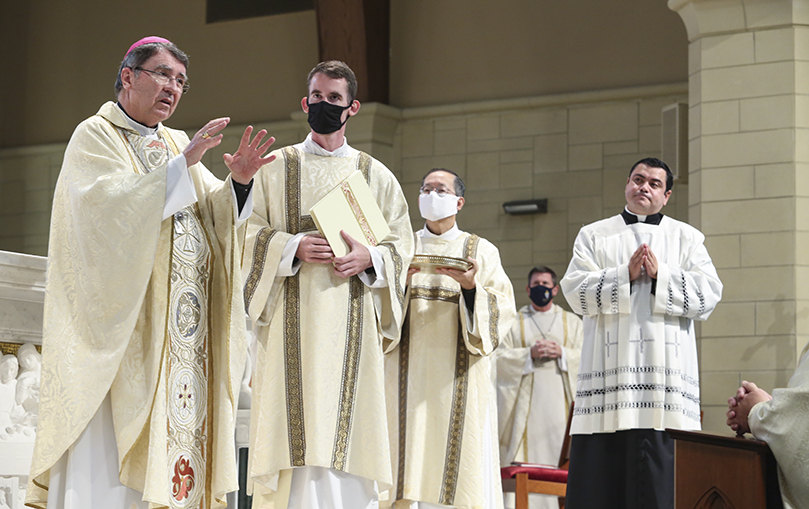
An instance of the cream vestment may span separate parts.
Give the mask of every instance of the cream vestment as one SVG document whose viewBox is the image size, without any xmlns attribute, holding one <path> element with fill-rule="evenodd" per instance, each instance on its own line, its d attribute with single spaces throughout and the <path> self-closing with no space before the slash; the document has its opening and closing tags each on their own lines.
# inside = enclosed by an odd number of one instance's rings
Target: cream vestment
<svg viewBox="0 0 809 509">
<path fill-rule="evenodd" d="M 407 205 L 399 185 L 392 173 L 372 157 L 348 147 L 343 158 L 319 155 L 302 150 L 302 144 L 274 152 L 278 158 L 263 169 L 254 186 L 254 214 L 249 223 L 245 254 L 245 300 L 249 314 L 256 324 L 257 360 L 253 382 L 248 489 L 254 493 L 253 507 L 286 507 L 283 470 L 307 466 L 320 467 L 378 482 L 380 497 L 392 485 L 384 391 L 383 350 L 397 344 L 403 317 L 406 270 L 412 257 L 413 243 Z M 293 274 L 284 273 L 281 264 L 287 244 L 298 234 L 317 231 L 308 210 L 350 173 L 361 169 L 392 233 L 376 246 L 384 261 L 383 273 L 376 272 L 376 280 L 384 279 L 386 285 L 373 288 L 356 276 L 346 279 L 334 275 L 332 264 L 301 263 Z"/>
<path fill-rule="evenodd" d="M 416 253 L 476 259 L 480 266 L 475 278 L 474 306 L 471 315 L 459 283 L 448 276 L 418 271 L 411 278 L 406 297 L 408 308 L 400 343 L 386 358 L 388 410 L 395 485 L 392 500 L 415 501 L 465 508 L 501 507 L 502 501 L 496 446 L 496 404 L 492 379 L 492 354 L 507 333 L 515 312 L 512 286 L 501 264 L 498 250 L 489 241 L 455 229 L 456 234 L 436 236 L 423 229 L 416 234 Z M 487 482 L 494 484 L 495 495 L 487 498 L 484 488 Z"/>
<path fill-rule="evenodd" d="M 198 200 L 166 219 L 162 218 L 167 188 L 167 161 L 189 144 L 186 134 L 160 126 L 155 137 L 146 138 L 131 128 L 123 112 L 110 102 L 76 128 L 67 149 L 55 192 L 50 237 L 44 323 L 41 403 L 27 504 L 45 507 L 50 470 L 80 435 L 109 393 L 120 467 L 120 482 L 140 492 L 152 507 L 224 507 L 224 493 L 238 489 L 234 445 L 236 394 L 242 376 L 246 350 L 245 326 L 240 273 L 240 246 L 230 181 L 219 181 L 200 164 L 188 168 Z"/>
<path fill-rule="evenodd" d="M 554 304 L 547 312 L 538 311 L 527 305 L 520 309 L 509 333 L 497 351 L 497 382 L 500 452 L 501 466 L 509 466 L 513 461 L 552 465 L 557 464 L 562 446 L 570 404 L 573 400 L 583 337 L 582 321 L 579 317 Z M 531 359 L 531 347 L 542 338 L 557 343 L 562 347 L 562 356 L 557 359 Z M 557 497 L 531 494 L 528 501 L 532 509 L 558 509 Z M 507 506 L 514 504 L 507 500 Z"/>
<path fill-rule="evenodd" d="M 749 426 L 755 438 L 767 442 L 778 463 L 779 482 L 783 501 L 787 509 L 796 509 L 809 507 L 809 349 L 804 352 L 803 357 L 786 388 L 775 389 L 772 394 L 773 400 L 759 403 L 752 408 L 748 417 Z"/>
</svg>

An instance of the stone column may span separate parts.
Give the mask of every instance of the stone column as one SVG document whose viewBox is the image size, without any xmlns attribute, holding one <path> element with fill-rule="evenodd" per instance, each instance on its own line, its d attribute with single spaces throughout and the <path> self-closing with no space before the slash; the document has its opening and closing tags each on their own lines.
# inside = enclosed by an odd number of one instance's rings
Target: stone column
<svg viewBox="0 0 809 509">
<path fill-rule="evenodd" d="M 723 302 L 698 330 L 702 386 L 703 428 L 711 432 L 731 433 L 725 424 L 726 401 L 743 379 L 755 381 L 766 390 L 786 385 L 809 335 L 809 188 L 809 0 L 668 0 L 669 8 L 679 13 L 687 29 L 689 41 L 689 222 L 706 234 L 706 243 L 724 284 Z"/>
</svg>

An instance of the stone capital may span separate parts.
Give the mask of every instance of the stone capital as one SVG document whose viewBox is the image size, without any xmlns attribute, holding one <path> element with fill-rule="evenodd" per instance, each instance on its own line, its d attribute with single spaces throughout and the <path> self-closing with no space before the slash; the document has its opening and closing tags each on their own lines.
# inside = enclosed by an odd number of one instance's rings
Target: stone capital
<svg viewBox="0 0 809 509">
<path fill-rule="evenodd" d="M 668 0 L 668 7 L 680 15 L 686 27 L 690 43 L 707 35 L 726 34 L 797 25 L 809 25 L 809 0 Z"/>
</svg>

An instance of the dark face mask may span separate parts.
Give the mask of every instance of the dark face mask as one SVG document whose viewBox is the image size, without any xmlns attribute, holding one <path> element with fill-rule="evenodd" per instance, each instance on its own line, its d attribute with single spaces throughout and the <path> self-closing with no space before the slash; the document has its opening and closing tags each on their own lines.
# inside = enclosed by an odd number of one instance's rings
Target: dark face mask
<svg viewBox="0 0 809 509">
<path fill-rule="evenodd" d="M 542 285 L 538 285 L 530 288 L 530 299 L 536 306 L 541 308 L 547 305 L 552 300 L 553 296 L 552 292 L 552 288 L 547 287 Z"/>
<path fill-rule="evenodd" d="M 316 103 L 309 103 L 307 98 L 307 104 L 309 109 L 308 116 L 308 122 L 313 131 L 319 134 L 325 135 L 330 134 L 340 129 L 346 123 L 341 120 L 342 112 L 351 107 L 350 105 L 345 107 L 338 106 L 330 103 L 324 100 Z"/>
</svg>

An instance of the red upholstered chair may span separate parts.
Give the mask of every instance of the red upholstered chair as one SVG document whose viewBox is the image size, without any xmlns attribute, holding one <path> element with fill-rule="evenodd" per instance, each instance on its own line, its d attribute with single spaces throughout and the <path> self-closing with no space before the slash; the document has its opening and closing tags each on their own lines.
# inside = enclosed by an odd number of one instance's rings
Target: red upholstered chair
<svg viewBox="0 0 809 509">
<path fill-rule="evenodd" d="M 504 492 L 515 492 L 515 509 L 528 509 L 528 493 L 535 493 L 559 496 L 559 503 L 560 509 L 564 508 L 567 481 L 570 443 L 570 428 L 573 411 L 572 403 L 568 416 L 564 439 L 557 468 L 527 465 L 514 465 L 500 468 Z"/>
</svg>

